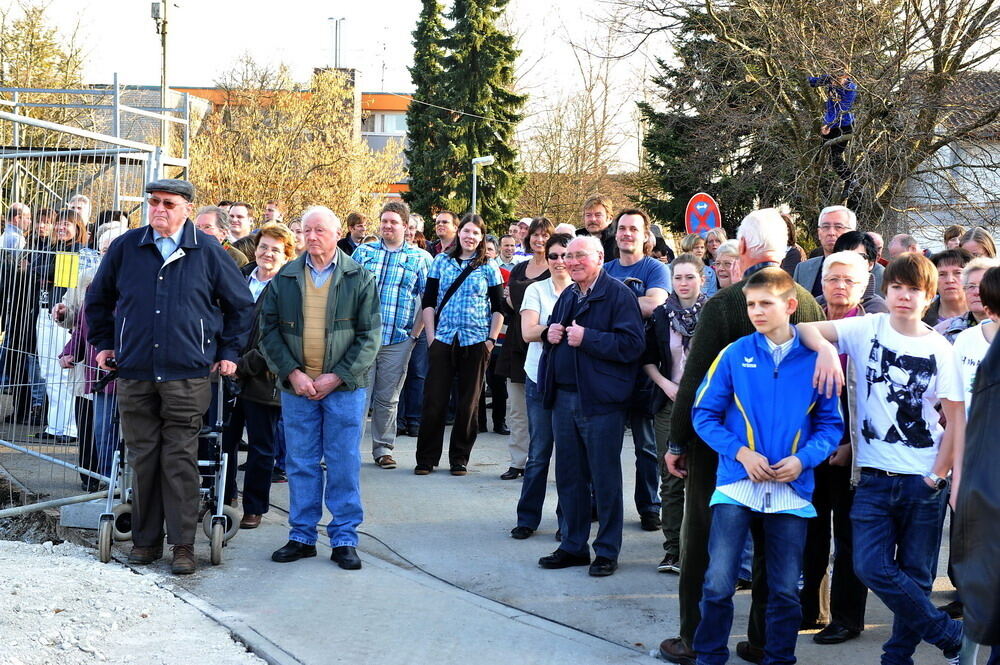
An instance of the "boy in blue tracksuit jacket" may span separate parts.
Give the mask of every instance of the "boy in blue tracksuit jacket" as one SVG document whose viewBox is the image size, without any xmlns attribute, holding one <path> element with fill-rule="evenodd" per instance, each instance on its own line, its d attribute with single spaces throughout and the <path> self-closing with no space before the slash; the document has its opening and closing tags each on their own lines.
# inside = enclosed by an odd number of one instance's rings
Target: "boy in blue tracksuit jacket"
<svg viewBox="0 0 1000 665">
<path fill-rule="evenodd" d="M 753 518 L 762 520 L 769 589 L 764 663 L 796 663 L 794 651 L 802 614 L 796 587 L 801 571 L 808 519 L 817 515 L 810 502 L 814 486 L 812 469 L 833 453 L 842 435 L 843 423 L 836 398 L 823 397 L 812 385 L 816 354 L 802 345 L 789 321 L 797 306 L 794 283 L 786 271 L 767 267 L 754 274 L 744 285 L 749 317 L 757 331 L 730 344 L 718 356 L 698 390 L 691 415 L 700 438 L 719 453 L 716 490 L 711 499 L 713 510 L 709 544 L 710 559 L 700 607 L 702 616 L 692 643 L 699 665 L 722 665 L 728 661 L 728 641 L 733 618 L 733 601 L 742 550 Z"/>
</svg>

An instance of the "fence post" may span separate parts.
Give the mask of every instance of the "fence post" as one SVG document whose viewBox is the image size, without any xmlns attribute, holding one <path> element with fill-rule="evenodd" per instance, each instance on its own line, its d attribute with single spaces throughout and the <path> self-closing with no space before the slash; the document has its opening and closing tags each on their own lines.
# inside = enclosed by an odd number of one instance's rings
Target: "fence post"
<svg viewBox="0 0 1000 665">
<path fill-rule="evenodd" d="M 20 174 L 16 164 L 11 173 L 12 179 L 11 202 L 21 201 L 20 182 Z M 20 147 L 20 123 L 14 122 L 12 130 L 12 141 L 15 153 Z M 12 94 L 12 100 L 14 103 L 12 113 L 16 115 L 20 115 L 18 103 L 19 101 L 19 92 L 15 90 Z"/>
<path fill-rule="evenodd" d="M 113 76 L 113 107 L 112 124 L 114 137 L 121 138 L 120 131 L 120 91 L 118 74 L 116 71 Z M 113 176 L 113 210 L 121 210 L 120 203 L 120 155 L 116 153 L 115 158 Z"/>
</svg>

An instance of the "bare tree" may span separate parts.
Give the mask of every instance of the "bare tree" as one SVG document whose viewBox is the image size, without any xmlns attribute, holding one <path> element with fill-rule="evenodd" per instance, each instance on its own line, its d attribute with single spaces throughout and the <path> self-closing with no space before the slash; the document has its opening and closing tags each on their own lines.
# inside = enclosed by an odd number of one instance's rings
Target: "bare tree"
<svg viewBox="0 0 1000 665">
<path fill-rule="evenodd" d="M 579 206 L 588 195 L 600 190 L 615 189 L 623 191 L 628 188 L 612 175 L 620 165 L 618 155 L 626 137 L 621 117 L 624 96 L 613 75 L 614 61 L 593 56 L 580 48 L 573 48 L 577 83 L 572 94 L 562 95 L 528 120 L 522 134 L 522 158 L 527 181 L 519 202 L 520 209 L 533 215 L 545 215 L 560 221 L 577 222 L 579 213 Z"/>
<path fill-rule="evenodd" d="M 225 103 L 206 119 L 192 143 L 192 178 L 198 189 L 210 200 L 237 198 L 259 203 L 278 197 L 294 212 L 312 204 L 325 204 L 340 214 L 355 210 L 374 213 L 388 184 L 397 181 L 401 174 L 398 146 L 379 152 L 372 151 L 361 137 L 352 84 L 338 71 L 319 71 L 308 87 L 294 85 L 285 68 L 265 68 L 246 56 L 218 82 L 225 93 Z"/>
<path fill-rule="evenodd" d="M 1000 52 L 1000 0 L 862 0 L 833 7 L 803 0 L 614 0 L 617 27 L 640 42 L 663 33 L 673 33 L 679 62 L 663 62 L 657 79 L 659 119 L 682 130 L 688 168 L 702 176 L 705 188 L 720 180 L 768 205 L 786 201 L 809 217 L 825 204 L 850 200 L 867 226 L 891 232 L 920 222 L 913 217 L 938 197 L 937 205 L 968 205 L 976 217 L 996 196 L 989 191 L 997 170 L 996 122 L 1000 113 L 1000 86 L 983 86 L 983 68 Z M 827 141 L 818 133 L 824 100 L 822 91 L 808 85 L 808 75 L 831 75 L 848 71 L 860 93 L 853 135 Z M 847 143 L 847 160 L 858 186 L 852 190 L 830 167 L 827 153 L 835 143 Z"/>
</svg>

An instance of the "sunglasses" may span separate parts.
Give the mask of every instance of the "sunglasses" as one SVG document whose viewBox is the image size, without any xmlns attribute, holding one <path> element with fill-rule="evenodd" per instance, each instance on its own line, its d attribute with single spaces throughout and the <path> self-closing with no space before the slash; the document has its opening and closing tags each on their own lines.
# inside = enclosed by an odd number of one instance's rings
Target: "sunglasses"
<svg viewBox="0 0 1000 665">
<path fill-rule="evenodd" d="M 547 253 L 547 259 L 551 261 L 566 260 L 566 253 Z"/>
<path fill-rule="evenodd" d="M 156 197 L 151 196 L 146 199 L 149 206 L 154 208 L 161 205 L 167 210 L 172 210 L 176 207 L 183 204 L 183 201 L 178 201 L 166 200 Z"/>
</svg>

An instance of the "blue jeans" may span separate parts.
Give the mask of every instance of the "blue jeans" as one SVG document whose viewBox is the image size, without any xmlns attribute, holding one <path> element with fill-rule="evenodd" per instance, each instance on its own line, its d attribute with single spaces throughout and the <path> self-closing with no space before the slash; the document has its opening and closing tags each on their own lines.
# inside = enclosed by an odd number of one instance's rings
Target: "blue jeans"
<svg viewBox="0 0 1000 665">
<path fill-rule="evenodd" d="M 635 482 L 634 499 L 637 511 L 640 515 L 646 513 L 654 513 L 659 515 L 661 504 L 659 493 L 659 471 L 653 418 L 643 414 L 633 413 L 629 417 L 636 459 L 635 466 Z"/>
<path fill-rule="evenodd" d="M 538 528 L 541 519 L 546 491 L 549 467 L 554 445 L 553 424 L 553 411 L 544 407 L 542 395 L 537 386 L 529 377 L 525 379 L 525 393 L 529 432 L 529 449 L 527 462 L 525 466 L 520 498 L 517 507 L 517 526 L 525 526 L 534 530 Z M 556 512 L 560 530 L 562 530 L 562 512 L 557 502 Z"/>
<path fill-rule="evenodd" d="M 32 353 L 27 355 L 26 362 L 28 378 L 28 383 L 30 387 L 31 403 L 32 407 L 40 407 L 44 404 L 46 397 L 46 384 L 42 375 L 37 355 Z"/>
<path fill-rule="evenodd" d="M 94 415 L 93 422 L 93 436 L 97 459 L 98 472 L 105 476 L 110 476 L 113 455 L 118 446 L 119 436 L 119 425 L 117 415 L 117 398 L 115 393 L 109 394 L 102 392 L 94 393 L 93 408 Z"/>
<path fill-rule="evenodd" d="M 413 346 L 410 356 L 406 376 L 397 406 L 397 426 L 419 426 L 421 421 L 424 385 L 428 370 L 428 347 L 425 333 L 421 332 L 420 336 Z"/>
<path fill-rule="evenodd" d="M 286 467 L 288 478 L 290 506 L 289 510 L 290 540 L 312 545 L 317 541 L 316 528 L 323 516 L 322 508 L 324 497 L 326 506 L 332 516 L 327 528 L 332 547 L 358 545 L 357 529 L 363 519 L 360 491 L 360 445 L 365 413 L 366 389 L 351 391 L 336 391 L 317 401 L 282 392 L 281 399 L 287 448 Z M 325 493 L 321 461 L 326 461 Z"/>
<path fill-rule="evenodd" d="M 914 650 L 921 640 L 931 643 L 950 656 L 958 652 L 962 641 L 962 624 L 935 607 L 929 598 L 935 574 L 933 567 L 942 536 L 940 525 L 942 513 L 945 509 L 944 492 L 930 488 L 921 476 L 909 475 L 887 477 L 862 470 L 851 513 L 854 542 L 861 546 L 854 548 L 854 566 L 858 578 L 881 599 L 894 614 L 893 628 L 890 638 L 883 646 L 882 665 L 912 665 Z"/>
<path fill-rule="evenodd" d="M 725 665 L 729 656 L 728 643 L 734 615 L 733 597 L 752 517 L 760 517 L 764 532 L 766 572 L 768 583 L 765 656 L 762 662 L 768 665 L 795 664 L 795 647 L 802 616 L 797 584 L 800 576 L 808 521 L 804 518 L 786 514 L 756 514 L 747 507 L 729 504 L 718 504 L 713 507 L 709 545 L 709 566 L 706 574 L 700 606 L 701 620 L 695 632 L 692 646 L 699 665 Z"/>
<path fill-rule="evenodd" d="M 553 410 L 553 424 L 556 454 L 556 479 L 559 502 L 564 518 L 563 537 L 560 549 L 575 555 L 588 555 L 588 544 L 591 518 L 591 486 L 595 494 L 599 526 L 593 545 L 594 553 L 598 556 L 617 561 L 621 547 L 623 524 L 623 490 L 621 466 L 621 454 L 626 416 L 624 411 L 616 411 L 606 414 L 587 413 L 582 407 L 578 393 L 558 389 Z"/>
</svg>

